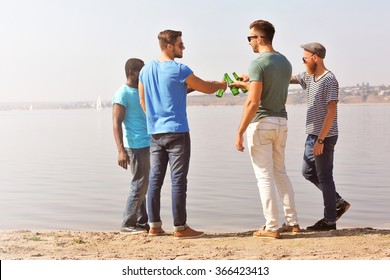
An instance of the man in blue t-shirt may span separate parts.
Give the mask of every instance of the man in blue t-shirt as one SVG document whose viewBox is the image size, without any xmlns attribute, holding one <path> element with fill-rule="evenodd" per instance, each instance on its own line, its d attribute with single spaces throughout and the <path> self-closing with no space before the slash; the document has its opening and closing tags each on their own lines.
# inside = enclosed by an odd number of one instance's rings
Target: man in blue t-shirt
<svg viewBox="0 0 390 280">
<path fill-rule="evenodd" d="M 130 58 L 125 65 L 125 70 L 127 82 L 118 89 L 113 100 L 113 131 L 118 150 L 118 165 L 125 169 L 129 166 L 133 176 L 123 217 L 121 232 L 133 234 L 144 233 L 149 229 L 147 212 L 146 211 L 146 195 L 149 181 L 150 161 L 150 137 L 147 132 L 145 112 L 141 109 L 138 90 L 139 74 L 144 64 L 142 60 L 135 58 Z M 124 128 L 125 132 L 123 134 L 122 123 Z"/>
<path fill-rule="evenodd" d="M 185 47 L 182 40 L 182 35 L 180 31 L 166 30 L 159 33 L 158 37 L 161 50 L 160 58 L 152 61 L 143 68 L 140 74 L 139 90 L 141 105 L 146 113 L 148 132 L 151 136 L 151 168 L 148 193 L 148 207 L 150 227 L 149 235 L 164 235 L 160 213 L 160 196 L 168 162 L 170 166 L 172 186 L 172 207 L 175 239 L 194 238 L 202 236 L 203 232 L 193 230 L 186 225 L 187 217 L 186 208 L 187 176 L 189 168 L 190 154 L 190 139 L 186 108 L 186 101 L 187 93 L 194 90 L 209 94 L 213 93 L 220 89 L 226 90 L 226 82 L 207 82 L 195 76 L 189 67 L 174 60 L 176 58 L 182 58 Z"/>
</svg>

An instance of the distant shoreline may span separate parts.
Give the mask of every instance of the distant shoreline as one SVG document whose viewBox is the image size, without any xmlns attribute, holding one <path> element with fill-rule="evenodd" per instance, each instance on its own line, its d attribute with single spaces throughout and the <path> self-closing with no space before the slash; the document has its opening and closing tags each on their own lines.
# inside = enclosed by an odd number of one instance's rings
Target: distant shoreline
<svg viewBox="0 0 390 280">
<path fill-rule="evenodd" d="M 91 109 L 96 110 L 96 101 L 81 101 L 79 102 L 18 102 L 0 103 L 0 111 L 11 111 L 18 110 L 22 111 L 45 110 L 51 110 L 56 109 L 63 110 L 86 109 Z M 243 94 L 236 96 L 227 93 L 221 98 L 216 97 L 214 94 L 208 95 L 196 95 L 188 96 L 187 103 L 188 106 L 242 106 L 245 102 L 247 95 Z M 349 96 L 340 98 L 339 105 L 390 105 L 390 101 L 387 97 L 373 96 L 369 96 L 363 101 L 360 96 Z M 294 105 L 305 105 L 306 103 L 302 100 L 302 96 L 298 97 L 294 95 L 289 95 L 286 104 L 287 106 Z M 112 107 L 111 101 L 102 101 L 102 109 L 111 109 Z"/>
</svg>

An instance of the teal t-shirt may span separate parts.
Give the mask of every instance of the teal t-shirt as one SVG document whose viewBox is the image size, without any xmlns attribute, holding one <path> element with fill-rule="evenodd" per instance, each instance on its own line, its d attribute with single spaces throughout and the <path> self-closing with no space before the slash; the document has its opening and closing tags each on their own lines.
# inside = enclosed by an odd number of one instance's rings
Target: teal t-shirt
<svg viewBox="0 0 390 280">
<path fill-rule="evenodd" d="M 146 119 L 145 114 L 140 105 L 140 101 L 139 96 L 138 89 L 129 86 L 125 84 L 118 89 L 113 99 L 112 103 L 121 105 L 125 107 L 125 114 L 123 122 L 124 129 L 123 138 L 125 148 L 144 148 L 150 146 L 150 136 L 147 132 Z"/>
<path fill-rule="evenodd" d="M 285 56 L 277 52 L 273 53 L 269 52 L 262 53 L 262 54 L 250 64 L 249 71 L 250 81 L 257 81 L 263 83 L 263 89 L 261 97 L 261 101 L 257 112 L 252 122 L 256 122 L 260 119 L 266 117 L 282 117 L 287 118 L 287 112 L 285 106 L 287 98 L 290 81 L 292 73 L 292 66 Z"/>
</svg>

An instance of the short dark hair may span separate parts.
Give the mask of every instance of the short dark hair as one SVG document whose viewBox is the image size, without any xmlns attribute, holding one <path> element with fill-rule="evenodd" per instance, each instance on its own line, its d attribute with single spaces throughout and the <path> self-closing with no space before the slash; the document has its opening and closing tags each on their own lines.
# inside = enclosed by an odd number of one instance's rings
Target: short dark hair
<svg viewBox="0 0 390 280">
<path fill-rule="evenodd" d="M 158 36 L 159 43 L 161 50 L 167 49 L 166 48 L 168 44 L 174 45 L 173 44 L 176 42 L 177 38 L 182 36 L 182 32 L 181 31 L 167 30 L 163 30 L 165 31 L 161 31 Z"/>
<path fill-rule="evenodd" d="M 128 59 L 125 65 L 125 68 L 126 78 L 128 78 L 130 71 L 134 70 L 135 71 L 140 71 L 144 65 L 144 63 L 141 59 L 135 58 L 132 58 Z"/>
<path fill-rule="evenodd" d="M 264 20 L 256 20 L 249 25 L 250 29 L 254 28 L 256 31 L 260 32 L 260 34 L 263 38 L 265 42 L 265 43 L 272 44 L 273 38 L 275 33 L 275 29 L 273 25 L 269 22 Z"/>
</svg>

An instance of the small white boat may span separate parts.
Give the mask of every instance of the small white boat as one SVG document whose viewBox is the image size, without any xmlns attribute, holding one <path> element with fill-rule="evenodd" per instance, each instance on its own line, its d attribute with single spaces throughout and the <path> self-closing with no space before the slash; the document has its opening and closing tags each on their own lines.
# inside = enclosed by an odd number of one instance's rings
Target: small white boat
<svg viewBox="0 0 390 280">
<path fill-rule="evenodd" d="M 103 109 L 102 102 L 101 103 L 101 99 L 102 98 L 98 97 L 96 103 L 96 110 L 100 110 Z"/>
</svg>

